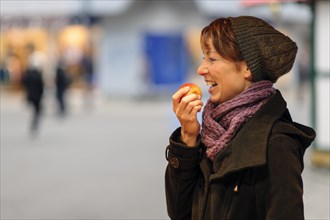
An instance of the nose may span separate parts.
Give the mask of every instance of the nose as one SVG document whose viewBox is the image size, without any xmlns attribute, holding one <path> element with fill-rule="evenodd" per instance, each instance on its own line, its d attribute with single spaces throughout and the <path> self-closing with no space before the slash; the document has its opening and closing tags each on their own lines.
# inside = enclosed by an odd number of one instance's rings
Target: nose
<svg viewBox="0 0 330 220">
<path fill-rule="evenodd" d="M 208 69 L 203 63 L 205 62 L 202 62 L 199 67 L 198 66 L 197 73 L 201 76 L 203 76 L 207 74 L 208 73 Z"/>
</svg>

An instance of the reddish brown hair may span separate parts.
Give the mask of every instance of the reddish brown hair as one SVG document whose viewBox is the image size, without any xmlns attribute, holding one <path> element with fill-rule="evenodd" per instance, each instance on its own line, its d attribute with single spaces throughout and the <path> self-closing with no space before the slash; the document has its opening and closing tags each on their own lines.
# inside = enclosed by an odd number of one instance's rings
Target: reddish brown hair
<svg viewBox="0 0 330 220">
<path fill-rule="evenodd" d="M 212 22 L 201 31 L 200 43 L 202 47 L 207 49 L 210 47 L 207 43 L 208 38 L 212 40 L 213 46 L 218 54 L 220 54 L 224 58 L 237 63 L 244 61 L 243 55 L 242 54 L 235 39 L 234 34 L 231 28 L 231 24 L 229 19 L 225 18 L 218 18 Z M 237 67 L 240 65 L 236 65 Z"/>
</svg>

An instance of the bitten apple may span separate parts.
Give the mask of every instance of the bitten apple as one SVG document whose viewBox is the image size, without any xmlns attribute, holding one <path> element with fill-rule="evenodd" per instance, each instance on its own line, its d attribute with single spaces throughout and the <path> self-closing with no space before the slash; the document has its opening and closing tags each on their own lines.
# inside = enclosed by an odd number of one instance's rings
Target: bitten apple
<svg viewBox="0 0 330 220">
<path fill-rule="evenodd" d="M 196 84 L 192 83 L 183 83 L 185 84 L 181 85 L 179 89 L 183 88 L 184 87 L 189 86 L 190 88 L 190 89 L 184 96 L 191 94 L 196 94 L 200 96 L 201 98 L 202 96 L 202 92 L 200 88 Z"/>
</svg>

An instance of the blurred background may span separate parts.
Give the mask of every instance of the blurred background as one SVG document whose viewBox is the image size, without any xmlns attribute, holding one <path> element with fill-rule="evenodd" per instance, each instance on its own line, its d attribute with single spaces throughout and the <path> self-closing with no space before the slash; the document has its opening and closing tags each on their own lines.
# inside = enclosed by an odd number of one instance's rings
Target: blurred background
<svg viewBox="0 0 330 220">
<path fill-rule="evenodd" d="M 218 16 L 252 15 L 264 19 L 296 41 L 299 49 L 293 69 L 274 85 L 283 92 L 294 120 L 314 128 L 318 137 L 305 154 L 304 187 L 305 219 L 330 219 L 330 185 L 329 96 L 330 69 L 329 64 L 329 1 L 307 0 L 220 0 L 216 1 L 188 0 L 177 1 L 163 0 L 65 0 L 61 1 L 43 0 L 1 0 L 0 54 L 1 128 L 1 219 L 167 219 L 164 187 L 165 151 L 170 133 L 179 125 L 172 111 L 171 96 L 182 83 L 188 81 L 198 83 L 204 92 L 203 101 L 208 100 L 207 88 L 202 78 L 197 76 L 196 70 L 201 61 L 199 38 L 200 30 Z M 33 106 L 26 103 L 27 90 L 33 95 Z"/>
</svg>

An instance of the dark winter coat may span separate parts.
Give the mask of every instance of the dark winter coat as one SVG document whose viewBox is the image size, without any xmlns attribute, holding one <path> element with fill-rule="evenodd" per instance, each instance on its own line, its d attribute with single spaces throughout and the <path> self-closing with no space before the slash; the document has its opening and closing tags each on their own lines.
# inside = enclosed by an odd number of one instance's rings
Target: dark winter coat
<svg viewBox="0 0 330 220">
<path fill-rule="evenodd" d="M 65 91 L 69 86 L 71 83 L 71 79 L 62 67 L 57 67 L 56 71 L 56 75 L 55 80 L 56 90 L 57 96 L 63 96 L 63 95 Z"/>
<path fill-rule="evenodd" d="M 263 220 L 267 219 L 290 220 L 297 220 L 304 219 L 303 200 L 303 187 L 301 174 L 303 170 L 303 156 L 306 149 L 316 137 L 313 129 L 293 122 L 287 108 L 284 100 L 278 90 L 275 95 L 251 118 L 246 123 L 228 145 L 226 149 L 220 152 L 212 163 L 205 155 L 204 146 L 199 142 L 195 148 L 189 148 L 180 143 L 180 128 L 175 131 L 170 138 L 170 144 L 167 149 L 167 158 L 169 162 L 165 176 L 167 205 L 168 213 L 171 219 L 176 219 L 245 220 Z"/>
<path fill-rule="evenodd" d="M 30 102 L 37 103 L 39 103 L 40 102 L 44 91 L 44 84 L 41 72 L 39 70 L 35 69 L 28 69 L 24 75 L 22 79 L 22 83 L 26 91 L 27 100 Z"/>
</svg>

